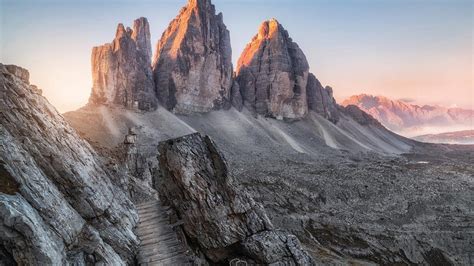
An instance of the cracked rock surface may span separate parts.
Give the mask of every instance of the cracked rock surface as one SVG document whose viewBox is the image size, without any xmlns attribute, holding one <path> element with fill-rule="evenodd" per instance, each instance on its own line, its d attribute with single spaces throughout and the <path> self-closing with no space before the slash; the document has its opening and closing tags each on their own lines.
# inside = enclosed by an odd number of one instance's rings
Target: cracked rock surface
<svg viewBox="0 0 474 266">
<path fill-rule="evenodd" d="M 161 194 L 174 209 L 182 220 L 185 234 L 206 256 L 212 263 L 225 262 L 237 258 L 253 263 L 287 263 L 301 265 L 312 263 L 312 259 L 301 247 L 298 239 L 294 236 L 274 229 L 263 208 L 258 204 L 245 192 L 237 187 L 234 182 L 233 177 L 229 175 L 227 163 L 224 158 L 210 138 L 196 133 L 160 143 L 160 166 L 162 173 L 162 177 L 157 183 Z"/>
<path fill-rule="evenodd" d="M 28 265 L 38 264 L 42 265 L 75 263 L 82 264 L 87 263 L 124 264 L 133 260 L 137 239 L 132 230 L 138 219 L 135 208 L 122 190 L 115 186 L 112 177 L 96 153 L 87 142 L 80 138 L 75 131 L 43 96 L 39 95 L 34 87 L 25 82 L 25 70 L 12 66 L 6 67 L 0 63 L 0 231 L 0 261 L 14 261 L 19 264 Z"/>
</svg>

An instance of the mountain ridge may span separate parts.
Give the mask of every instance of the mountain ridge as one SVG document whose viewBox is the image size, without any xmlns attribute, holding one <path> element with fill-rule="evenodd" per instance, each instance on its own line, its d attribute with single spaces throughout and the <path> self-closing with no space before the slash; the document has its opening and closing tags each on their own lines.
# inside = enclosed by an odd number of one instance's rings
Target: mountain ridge
<svg viewBox="0 0 474 266">
<path fill-rule="evenodd" d="M 351 105 L 357 106 L 378 120 L 386 127 L 396 132 L 406 136 L 415 136 L 430 133 L 439 133 L 451 131 L 456 127 L 460 129 L 472 129 L 474 126 L 474 110 L 458 108 L 450 108 L 434 105 L 418 105 L 412 104 L 399 100 L 395 100 L 382 96 L 375 96 L 367 94 L 362 94 L 349 97 L 340 104 L 344 106 Z"/>
</svg>

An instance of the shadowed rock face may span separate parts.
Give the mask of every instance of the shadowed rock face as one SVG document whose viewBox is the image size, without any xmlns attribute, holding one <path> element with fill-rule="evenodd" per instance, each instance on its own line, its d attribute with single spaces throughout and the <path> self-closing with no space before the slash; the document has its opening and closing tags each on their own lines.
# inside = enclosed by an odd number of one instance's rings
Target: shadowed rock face
<svg viewBox="0 0 474 266">
<path fill-rule="evenodd" d="M 253 263 L 262 263 L 266 264 L 280 262 L 307 265 L 313 261 L 301 247 L 297 238 L 274 229 L 263 208 L 258 204 L 245 192 L 235 186 L 233 178 L 229 175 L 227 163 L 210 138 L 198 133 L 160 143 L 160 153 L 160 168 L 162 172 L 162 178 L 157 183 L 161 194 L 171 205 L 182 220 L 185 233 L 213 263 L 229 261 L 238 258 Z"/>
<path fill-rule="evenodd" d="M 327 86 L 324 88 L 316 77 L 311 73 L 309 73 L 307 87 L 307 92 L 308 108 L 314 111 L 334 123 L 338 122 L 340 117 L 338 109 L 338 105 L 333 97 L 333 92 L 331 87 Z"/>
<path fill-rule="evenodd" d="M 215 9 L 210 0 L 189 0 L 187 6 L 182 9 L 180 13 L 170 24 L 158 43 L 156 55 L 153 62 L 153 70 L 158 98 L 165 107 L 177 113 L 206 112 L 224 107 L 229 101 L 232 82 L 232 75 L 231 50 L 229 32 L 223 22 L 222 14 L 215 15 Z"/>
<path fill-rule="evenodd" d="M 259 114 L 279 118 L 298 119 L 304 117 L 308 111 L 306 94 L 309 66 L 305 56 L 297 44 L 293 42 L 288 33 L 275 19 L 263 23 L 260 28 L 258 33 L 246 47 L 239 60 L 236 72 L 238 81 L 245 105 L 254 110 Z"/>
<path fill-rule="evenodd" d="M 0 266 L 6 261 L 14 261 L 20 265 L 64 265 L 68 264 L 81 265 L 99 263 L 110 265 L 120 265 L 132 261 L 138 241 L 132 230 L 138 219 L 134 206 L 128 199 L 123 191 L 113 184 L 109 172 L 90 145 L 78 136 L 57 111 L 39 94 L 34 86 L 28 84 L 24 74 L 19 71 L 11 71 L 12 67 L 7 68 L 0 64 L 0 179 L 1 183 L 0 188 Z"/>
<path fill-rule="evenodd" d="M 157 101 L 155 95 L 153 77 L 151 67 L 151 52 L 150 31 L 148 22 L 146 18 L 140 18 L 134 21 L 133 30 L 129 28 L 125 29 L 123 25 L 119 24 L 117 29 L 115 38 L 112 43 L 93 48 L 92 55 L 92 64 L 93 86 L 90 102 L 96 104 L 115 104 L 123 106 L 130 109 L 151 110 L 157 108 Z"/>
</svg>

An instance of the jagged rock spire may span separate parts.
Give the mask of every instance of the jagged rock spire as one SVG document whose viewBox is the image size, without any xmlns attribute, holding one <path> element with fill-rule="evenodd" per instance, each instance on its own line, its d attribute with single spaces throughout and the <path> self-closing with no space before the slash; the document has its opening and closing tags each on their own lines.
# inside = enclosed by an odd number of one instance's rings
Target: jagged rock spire
<svg viewBox="0 0 474 266">
<path fill-rule="evenodd" d="M 259 114 L 279 118 L 298 119 L 304 117 L 308 111 L 306 92 L 309 66 L 305 56 L 297 44 L 293 42 L 288 33 L 276 19 L 272 19 L 262 23 L 258 33 L 247 46 L 239 59 L 236 73 L 237 78 L 244 101 L 245 106 L 256 111 Z"/>
<path fill-rule="evenodd" d="M 221 108 L 229 104 L 230 90 L 232 83 L 232 71 L 230 38 L 229 32 L 223 22 L 222 13 L 216 15 L 215 9 L 210 0 L 190 0 L 187 5 L 171 23 L 163 34 L 157 45 L 157 51 L 153 63 L 153 71 L 158 99 L 165 107 L 178 113 L 205 112 Z"/>
<path fill-rule="evenodd" d="M 125 28 L 123 24 L 119 24 L 116 31 L 116 35 L 112 43 L 93 48 L 92 55 L 92 64 L 93 86 L 90 102 L 94 104 L 116 104 L 130 109 L 151 110 L 157 108 L 157 102 L 154 90 L 154 85 L 151 67 L 151 46 L 149 25 L 147 19 L 142 17 L 134 21 L 133 30 L 129 28 Z"/>
</svg>

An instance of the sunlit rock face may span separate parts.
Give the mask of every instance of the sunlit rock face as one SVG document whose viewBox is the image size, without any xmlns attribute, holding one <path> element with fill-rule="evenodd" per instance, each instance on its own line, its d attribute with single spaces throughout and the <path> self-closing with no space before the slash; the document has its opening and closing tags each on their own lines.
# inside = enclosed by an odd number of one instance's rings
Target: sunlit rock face
<svg viewBox="0 0 474 266">
<path fill-rule="evenodd" d="M 46 99 L 39 94 L 35 86 L 29 84 L 26 70 L 19 68 L 0 64 L 0 261 L 0 265 L 121 265 L 132 263 L 138 241 L 133 229 L 138 221 L 138 216 L 134 206 L 123 191 L 114 182 L 116 178 L 88 142 L 82 139 Z"/>
<path fill-rule="evenodd" d="M 260 27 L 259 32 L 246 47 L 239 60 L 236 72 L 238 82 L 244 101 L 245 106 L 256 111 L 258 114 L 283 119 L 298 119 L 304 117 L 308 111 L 306 94 L 309 66 L 305 56 L 297 44 L 293 42 L 288 33 L 277 20 L 273 19 L 263 23 Z"/>
<path fill-rule="evenodd" d="M 307 94 L 308 106 L 309 110 L 312 110 L 334 123 L 338 122 L 340 117 L 339 113 L 338 106 L 333 96 L 333 92 L 331 87 L 327 86 L 323 87 L 318 79 L 311 73 L 309 73 L 307 87 Z"/>
<path fill-rule="evenodd" d="M 206 112 L 224 107 L 229 103 L 230 91 L 232 84 L 232 76 L 231 49 L 229 32 L 223 22 L 222 13 L 216 15 L 214 6 L 210 0 L 190 0 L 180 13 L 170 24 L 158 43 L 155 57 L 153 61 L 153 71 L 158 99 L 165 107 L 177 113 Z"/>
<path fill-rule="evenodd" d="M 157 106 L 157 102 L 154 90 L 154 85 L 151 67 L 151 52 L 150 31 L 148 22 L 146 18 L 140 18 L 134 21 L 133 30 L 129 28 L 125 28 L 123 24 L 119 24 L 117 29 L 115 38 L 112 43 L 93 48 L 92 55 L 92 65 L 93 87 L 90 102 L 94 104 L 114 104 L 123 106 L 130 109 L 149 110 L 154 110 Z"/>
</svg>

